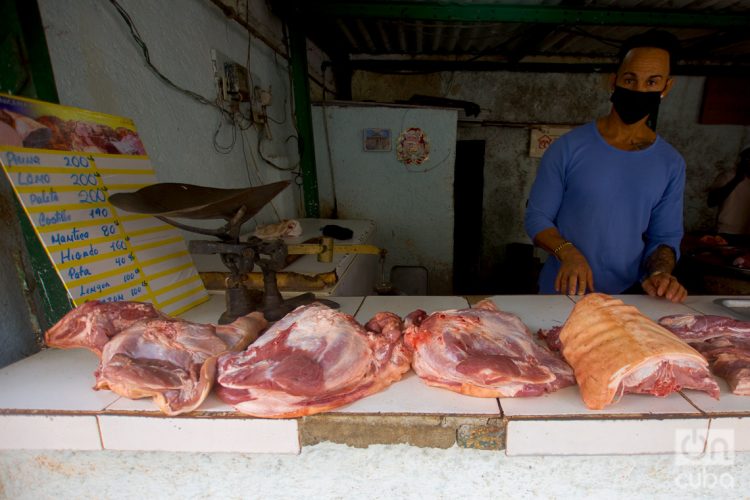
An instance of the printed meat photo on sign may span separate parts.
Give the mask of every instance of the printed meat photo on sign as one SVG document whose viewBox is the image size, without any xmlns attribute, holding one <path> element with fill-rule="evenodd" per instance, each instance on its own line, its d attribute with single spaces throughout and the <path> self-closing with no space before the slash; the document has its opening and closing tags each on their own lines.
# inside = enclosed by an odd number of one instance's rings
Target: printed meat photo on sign
<svg viewBox="0 0 750 500">
<path fill-rule="evenodd" d="M 213 387 L 216 373 L 216 360 L 219 355 L 231 350 L 244 349 L 268 325 L 261 313 L 252 313 L 226 325 L 201 324 L 170 317 L 156 310 L 151 304 L 130 302 L 88 302 L 69 312 L 44 335 L 48 347 L 67 348 L 86 348 L 97 354 L 101 361 L 95 373 L 96 378 L 95 389 L 108 389 L 121 396 L 133 399 L 152 397 L 162 412 L 168 415 L 182 414 L 198 408 Z"/>
<path fill-rule="evenodd" d="M 659 323 L 704 355 L 710 364 L 711 371 L 726 380 L 733 394 L 745 396 L 750 396 L 750 321 L 740 321 L 728 317 L 709 315 L 697 315 L 685 314 L 668 316 L 659 319 Z"/>
<path fill-rule="evenodd" d="M 708 362 L 701 354 L 666 329 L 640 313 L 637 308 L 608 295 L 594 293 L 585 296 L 578 301 L 559 334 L 563 355 L 573 368 L 584 402 L 589 409 L 600 409 L 617 402 L 623 394 L 632 393 L 665 396 L 682 389 L 702 390 L 718 400 L 720 389 L 708 370 Z"/>
<path fill-rule="evenodd" d="M 378 313 L 363 327 L 351 316 L 316 303 L 296 308 L 272 326 L 244 352 L 226 354 L 218 360 L 217 393 L 221 399 L 243 413 L 260 417 L 289 418 L 315 414 L 339 407 L 380 391 L 397 381 L 409 370 L 411 357 L 402 340 L 402 320 L 391 312 Z"/>
<path fill-rule="evenodd" d="M 477 397 L 511 397 L 534 396 L 552 392 L 575 383 L 571 368 L 564 361 L 544 347 L 536 343 L 527 327 L 516 315 L 498 310 L 491 300 L 483 300 L 470 309 L 439 311 L 428 315 L 419 309 L 406 317 L 405 341 L 414 352 L 413 369 L 426 384 Z"/>
</svg>

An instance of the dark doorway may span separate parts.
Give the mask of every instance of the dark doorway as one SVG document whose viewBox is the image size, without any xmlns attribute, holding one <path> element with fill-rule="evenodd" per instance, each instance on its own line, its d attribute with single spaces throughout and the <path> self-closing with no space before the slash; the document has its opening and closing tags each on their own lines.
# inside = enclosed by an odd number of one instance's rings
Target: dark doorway
<svg viewBox="0 0 750 500">
<path fill-rule="evenodd" d="M 481 268 L 483 197 L 485 140 L 462 140 L 457 142 L 454 182 L 454 250 L 453 273 L 453 294 L 473 294 L 480 293 L 481 283 L 480 272 Z"/>
</svg>

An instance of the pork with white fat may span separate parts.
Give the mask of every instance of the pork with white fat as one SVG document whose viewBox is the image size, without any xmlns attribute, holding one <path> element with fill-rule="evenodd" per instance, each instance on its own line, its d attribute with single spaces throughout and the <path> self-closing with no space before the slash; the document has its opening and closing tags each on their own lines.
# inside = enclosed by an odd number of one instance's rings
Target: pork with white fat
<svg viewBox="0 0 750 500">
<path fill-rule="evenodd" d="M 593 293 L 579 299 L 559 334 L 563 355 L 574 370 L 584 403 L 591 409 L 602 409 L 627 393 L 649 394 L 657 396 L 666 396 L 681 389 L 701 390 L 718 399 L 720 389 L 708 370 L 708 363 L 702 355 L 667 330 L 639 312 L 637 308 L 605 294 Z"/>
</svg>

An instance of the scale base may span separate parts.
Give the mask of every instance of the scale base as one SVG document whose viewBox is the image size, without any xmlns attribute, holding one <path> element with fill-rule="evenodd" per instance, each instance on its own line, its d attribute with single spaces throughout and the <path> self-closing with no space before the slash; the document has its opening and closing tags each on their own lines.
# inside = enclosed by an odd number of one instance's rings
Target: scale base
<svg viewBox="0 0 750 500">
<path fill-rule="evenodd" d="M 258 291 L 250 290 L 243 286 L 226 289 L 226 309 L 219 318 L 218 324 L 228 324 L 233 322 L 239 317 L 249 314 L 254 311 L 262 311 L 266 320 L 271 322 L 277 321 L 297 307 L 315 302 L 318 302 L 335 309 L 339 307 L 338 303 L 332 300 L 316 298 L 314 294 L 310 292 L 286 299 L 276 300 L 274 305 L 264 304 L 263 295 Z"/>
</svg>

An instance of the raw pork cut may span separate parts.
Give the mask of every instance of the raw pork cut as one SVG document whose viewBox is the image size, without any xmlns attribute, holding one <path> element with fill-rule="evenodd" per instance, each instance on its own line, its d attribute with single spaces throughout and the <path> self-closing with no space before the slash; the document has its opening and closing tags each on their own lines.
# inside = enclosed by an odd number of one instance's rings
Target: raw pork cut
<svg viewBox="0 0 750 500">
<path fill-rule="evenodd" d="M 534 341 L 528 329 L 516 315 L 498 310 L 493 302 L 484 299 L 471 309 L 438 311 L 429 315 L 418 309 L 406 318 L 405 342 L 414 350 L 413 368 L 426 384 L 465 394 L 480 397 L 508 397 L 535 396 L 554 391 L 575 383 L 571 368 L 562 360 Z"/>
<path fill-rule="evenodd" d="M 685 314 L 663 317 L 658 322 L 703 354 L 709 362 L 712 371 L 717 375 L 727 380 L 732 392 L 737 395 L 750 396 L 750 321 L 739 321 L 728 317 L 709 315 L 699 315 Z"/>
<path fill-rule="evenodd" d="M 380 312 L 363 327 L 350 315 L 335 311 L 317 302 L 297 308 L 278 321 L 244 352 L 227 354 L 219 359 L 217 383 L 217 393 L 221 399 L 247 414 L 260 417 L 289 418 L 315 414 L 341 406 L 382 390 L 399 379 L 409 368 L 411 357 L 402 340 L 402 320 L 391 312 Z"/>
<path fill-rule="evenodd" d="M 719 388 L 709 371 L 706 359 L 676 336 L 639 312 L 637 308 L 607 295 L 593 293 L 580 299 L 566 321 L 559 335 L 564 357 L 573 368 L 585 405 L 591 409 L 602 409 L 625 393 L 637 393 L 664 396 L 684 388 L 705 391 L 715 398 L 719 397 Z"/>
<path fill-rule="evenodd" d="M 562 347 L 559 337 L 561 331 L 563 326 L 556 326 L 548 329 L 542 329 L 538 330 L 537 334 L 539 338 L 543 339 L 549 348 L 551 350 L 555 352 L 561 351 Z"/>
<path fill-rule="evenodd" d="M 201 404 L 212 387 L 215 379 L 217 356 L 231 350 L 244 349 L 267 324 L 261 313 L 254 313 L 240 318 L 228 325 L 198 324 L 167 316 L 147 304 L 123 302 L 89 302 L 71 311 L 46 333 L 47 344 L 52 347 L 70 348 L 81 347 L 90 349 L 100 357 L 100 363 L 95 373 L 96 379 L 95 389 L 109 389 L 119 395 L 133 399 L 151 396 L 164 414 L 175 415 L 191 411 Z"/>
<path fill-rule="evenodd" d="M 70 348 L 86 348 L 91 350 L 101 357 L 102 350 L 111 337 L 138 321 L 151 318 L 168 317 L 148 303 L 136 302 L 113 302 L 91 301 L 79 306 L 70 311 L 45 333 L 46 346 L 65 349 Z"/>
</svg>

